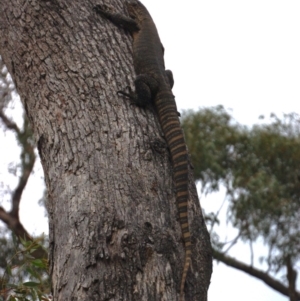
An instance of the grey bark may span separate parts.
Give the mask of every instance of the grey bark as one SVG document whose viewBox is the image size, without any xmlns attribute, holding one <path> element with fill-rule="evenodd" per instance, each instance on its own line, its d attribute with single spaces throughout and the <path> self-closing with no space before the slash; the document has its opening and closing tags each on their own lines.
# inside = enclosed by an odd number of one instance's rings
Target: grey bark
<svg viewBox="0 0 300 301">
<path fill-rule="evenodd" d="M 0 53 L 12 76 L 32 125 L 38 145 L 48 191 L 48 202 L 50 237 L 50 267 L 54 300 L 178 300 L 180 282 L 184 259 L 184 250 L 176 207 L 171 165 L 168 150 L 156 142 L 164 142 L 155 112 L 150 109 L 143 110 L 130 105 L 128 101 L 116 95 L 116 91 L 132 83 L 134 77 L 131 54 L 131 42 L 128 35 L 94 14 L 92 9 L 96 2 L 75 0 L 71 1 L 2 0 L 0 6 Z M 203 219 L 192 177 L 190 188 L 191 195 L 189 214 L 193 245 L 192 264 L 186 284 L 186 301 L 206 301 L 211 272 L 211 250 L 209 238 Z M 116 9 L 122 10 L 122 1 L 110 0 Z"/>
</svg>

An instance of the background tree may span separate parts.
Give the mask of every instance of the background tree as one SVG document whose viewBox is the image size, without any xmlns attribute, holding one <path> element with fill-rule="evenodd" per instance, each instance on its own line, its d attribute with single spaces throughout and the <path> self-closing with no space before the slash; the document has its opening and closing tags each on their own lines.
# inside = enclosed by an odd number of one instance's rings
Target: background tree
<svg viewBox="0 0 300 301">
<path fill-rule="evenodd" d="M 12 188 L 10 183 L 6 182 L 1 182 L 1 204 L 3 204 L 5 199 L 9 200 L 11 206 L 11 210 L 6 210 L 1 205 L 0 210 L 0 219 L 8 228 L 0 227 L 0 264 L 1 269 L 0 278 L 0 296 L 4 298 L 16 296 L 20 298 L 41 296 L 45 293 L 49 292 L 49 278 L 46 271 L 47 261 L 48 256 L 45 249 L 46 239 L 42 236 L 33 238 L 24 227 L 20 221 L 19 215 L 19 211 L 21 199 L 29 178 L 32 173 L 36 157 L 35 150 L 35 144 L 32 136 L 32 132 L 25 114 L 23 117 L 23 124 L 21 128 L 9 115 L 10 107 L 13 108 L 13 94 L 16 94 L 14 86 L 6 68 L 0 56 L 0 124 L 4 131 L 8 131 L 14 134 L 17 142 L 20 148 L 20 160 L 17 159 L 8 166 L 8 171 L 18 178 L 16 187 Z M 22 294 L 15 294 L 17 288 Z M 31 280 L 31 286 L 29 281 L 27 280 Z M 7 147 L 5 143 L 2 144 Z"/>
<path fill-rule="evenodd" d="M 117 98 L 116 90 L 132 82 L 133 72 L 130 50 L 132 45 L 125 33 L 108 24 L 93 13 L 93 5 L 79 1 L 47 2 L 33 1 L 23 4 L 16 0 L 1 5 L 0 52 L 16 85 L 32 127 L 42 161 L 48 193 L 48 207 L 50 227 L 50 269 L 52 280 L 54 300 L 103 300 L 109 298 L 128 300 L 175 300 L 178 296 L 184 253 L 174 196 L 172 172 L 168 151 L 164 148 L 153 150 L 153 142 L 162 141 L 158 121 L 153 111 L 132 108 L 128 102 Z M 186 300 L 206 300 L 211 271 L 211 252 L 209 238 L 202 216 L 192 176 L 190 182 L 191 201 L 190 220 L 193 239 L 193 263 L 188 278 L 186 289 Z M 109 1 L 115 8 L 122 9 L 121 1 Z"/>
<path fill-rule="evenodd" d="M 21 153 L 20 157 L 21 161 L 19 166 L 17 165 L 13 172 L 17 174 L 16 169 L 20 168 L 20 174 L 19 181 L 15 190 L 11 195 L 11 209 L 8 213 L 4 208 L 0 206 L 0 218 L 16 235 L 27 239 L 31 238 L 20 222 L 19 217 L 19 206 L 22 194 L 33 168 L 35 160 L 34 145 L 30 128 L 26 117 L 24 117 L 23 129 L 20 129 L 16 123 L 6 115 L 5 110 L 12 99 L 12 95 L 14 91 L 14 86 L 6 68 L 0 56 L 0 118 L 1 124 L 4 128 L 4 130 L 9 130 L 14 133 L 18 142 L 21 147 Z"/>
<path fill-rule="evenodd" d="M 273 114 L 271 124 L 256 125 L 251 128 L 237 124 L 221 105 L 219 107 L 203 109 L 196 112 L 190 111 L 185 113 L 183 121 L 187 142 L 191 154 L 196 179 L 201 183 L 203 192 L 208 193 L 219 189 L 221 185 L 225 186 L 228 205 L 227 221 L 238 230 L 238 234 L 231 242 L 221 241 L 216 233 L 212 233 L 214 250 L 214 258 L 228 265 L 243 271 L 263 281 L 272 288 L 294 300 L 300 300 L 300 292 L 296 290 L 297 266 L 299 262 L 300 240 L 299 224 L 300 214 L 300 184 L 299 177 L 300 155 L 300 117 L 296 114 L 288 114 L 281 120 Z M 247 265 L 229 256 L 227 251 L 239 241 L 248 242 L 251 252 L 251 264 Z M 260 261 L 267 264 L 267 268 L 264 272 L 254 266 L 252 245 L 261 238 L 269 250 L 267 256 L 260 256 Z M 211 231 L 218 220 L 217 214 L 212 214 L 207 217 L 211 224 Z M 287 276 L 282 281 L 275 277 L 281 273 Z"/>
</svg>

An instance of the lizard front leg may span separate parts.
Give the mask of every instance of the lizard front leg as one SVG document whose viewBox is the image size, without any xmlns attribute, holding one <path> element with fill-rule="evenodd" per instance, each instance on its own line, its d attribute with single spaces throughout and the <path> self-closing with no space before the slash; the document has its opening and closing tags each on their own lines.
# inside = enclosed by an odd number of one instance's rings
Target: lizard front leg
<svg viewBox="0 0 300 301">
<path fill-rule="evenodd" d="M 171 70 L 165 70 L 165 73 L 168 79 L 171 89 L 172 89 L 174 85 L 174 81 L 173 74 Z"/>
<path fill-rule="evenodd" d="M 171 90 L 172 89 L 174 85 L 174 81 L 173 74 L 171 70 L 165 70 L 165 73 L 168 79 L 170 86 Z M 181 116 L 181 115 L 178 111 L 177 114 L 180 118 Z"/>
</svg>

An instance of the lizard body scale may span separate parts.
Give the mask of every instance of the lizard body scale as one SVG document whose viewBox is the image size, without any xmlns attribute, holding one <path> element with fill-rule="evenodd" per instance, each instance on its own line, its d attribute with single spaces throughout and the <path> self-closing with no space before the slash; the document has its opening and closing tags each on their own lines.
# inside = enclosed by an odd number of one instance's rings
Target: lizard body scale
<svg viewBox="0 0 300 301">
<path fill-rule="evenodd" d="M 186 145 L 178 116 L 176 104 L 174 96 L 172 92 L 173 80 L 171 71 L 165 70 L 164 57 L 164 51 L 155 25 L 148 11 L 141 2 L 135 0 L 124 2 L 130 17 L 127 17 L 119 13 L 113 13 L 98 4 L 94 9 L 97 13 L 108 19 L 116 25 L 123 28 L 129 32 L 133 38 L 133 56 L 134 68 L 137 76 L 135 82 L 135 93 L 130 90 L 128 94 L 119 90 L 118 93 L 127 96 L 138 106 L 145 106 L 149 103 L 154 103 L 159 119 L 171 156 L 174 173 L 174 179 L 176 191 L 176 201 L 179 214 L 180 222 L 185 248 L 185 260 L 180 287 L 180 301 L 184 301 L 184 287 L 191 260 L 191 237 L 189 229 L 187 204 L 189 195 L 188 190 L 188 157 Z"/>
</svg>

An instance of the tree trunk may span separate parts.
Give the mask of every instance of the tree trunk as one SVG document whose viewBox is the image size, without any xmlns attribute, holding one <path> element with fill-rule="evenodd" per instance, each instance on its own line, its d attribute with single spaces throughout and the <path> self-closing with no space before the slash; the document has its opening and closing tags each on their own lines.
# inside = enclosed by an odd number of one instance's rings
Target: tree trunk
<svg viewBox="0 0 300 301">
<path fill-rule="evenodd" d="M 172 167 L 168 150 L 164 146 L 164 140 L 154 110 L 134 107 L 125 99 L 116 95 L 116 91 L 132 83 L 134 75 L 131 54 L 131 42 L 128 35 L 94 13 L 92 7 L 97 3 L 75 0 L 71 1 L 13 0 L 2 2 L 0 6 L 0 53 L 13 78 L 33 128 L 43 165 L 48 193 L 48 203 L 50 235 L 50 268 L 54 300 L 154 300 L 178 300 L 180 283 L 184 260 L 184 247 L 177 212 L 172 174 Z M 191 268 L 189 272 L 185 289 L 186 301 L 206 301 L 211 272 L 211 250 L 209 238 L 203 219 L 194 184 L 191 177 L 189 215 L 193 248 Z M 117 10 L 122 10 L 122 1 L 110 0 Z"/>
</svg>

